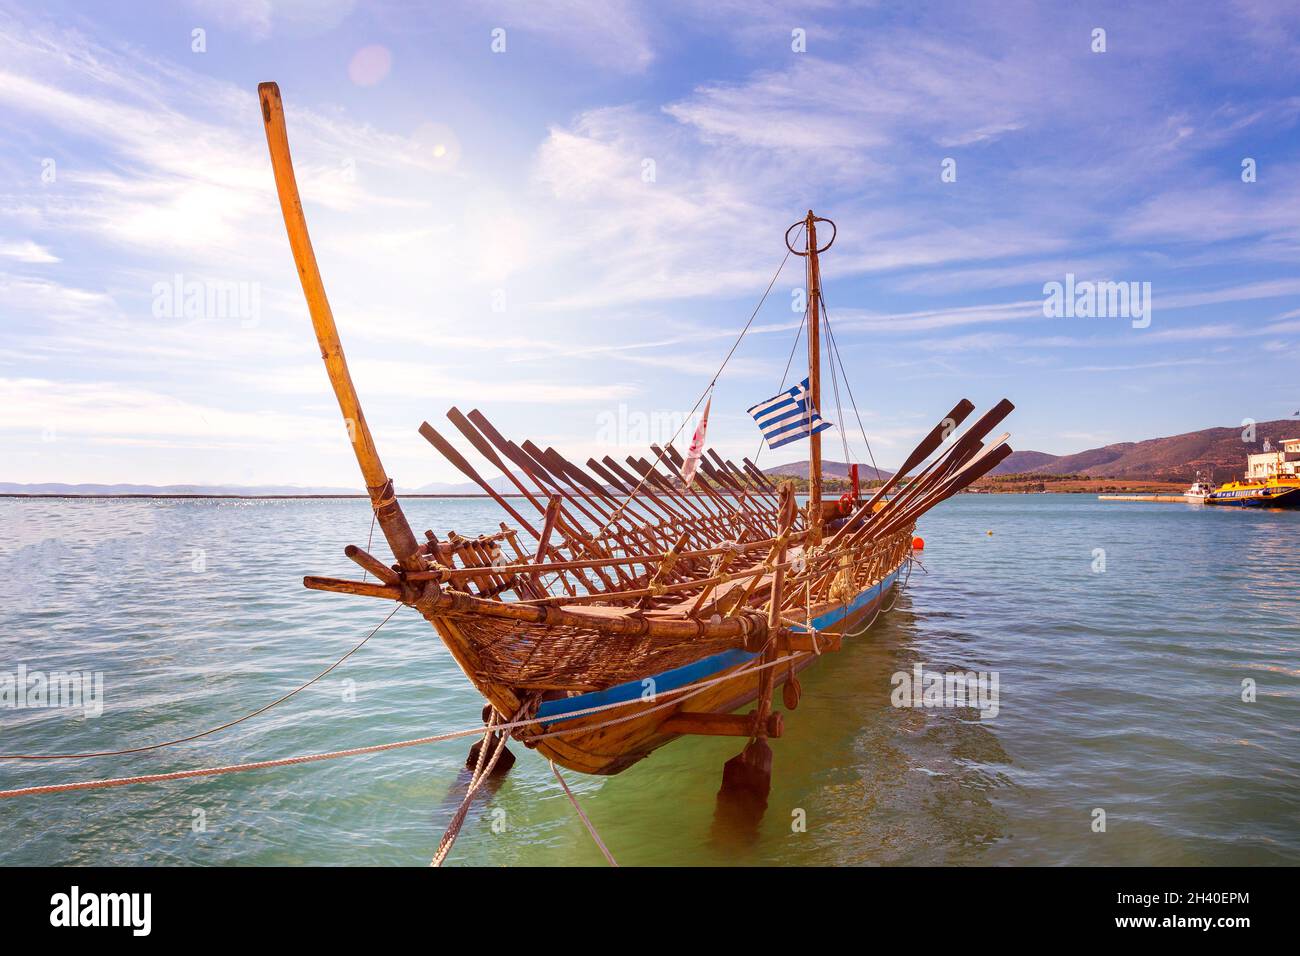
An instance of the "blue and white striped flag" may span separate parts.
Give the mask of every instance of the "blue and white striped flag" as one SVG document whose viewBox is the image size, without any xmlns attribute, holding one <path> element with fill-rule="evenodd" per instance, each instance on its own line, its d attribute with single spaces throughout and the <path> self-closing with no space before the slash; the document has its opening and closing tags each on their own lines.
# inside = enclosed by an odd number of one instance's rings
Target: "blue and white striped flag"
<svg viewBox="0 0 1300 956">
<path fill-rule="evenodd" d="M 831 423 L 824 421 L 817 410 L 810 405 L 807 393 L 809 381 L 806 377 L 802 382 L 776 396 L 749 408 L 748 413 L 754 418 L 770 448 L 774 449 L 831 427 Z"/>
</svg>

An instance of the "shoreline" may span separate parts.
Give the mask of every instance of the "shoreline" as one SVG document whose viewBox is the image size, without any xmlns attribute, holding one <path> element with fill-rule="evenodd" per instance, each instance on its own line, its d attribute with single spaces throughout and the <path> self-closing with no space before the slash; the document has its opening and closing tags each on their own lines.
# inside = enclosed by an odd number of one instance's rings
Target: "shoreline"
<svg viewBox="0 0 1300 956">
<path fill-rule="evenodd" d="M 0 499 L 55 499 L 88 500 L 102 499 L 187 500 L 370 500 L 367 494 L 311 494 L 297 495 L 279 494 L 257 495 L 222 494 L 116 493 L 118 494 L 0 492 Z M 1029 495 L 1052 494 L 1089 496 L 1102 493 L 1121 494 L 1157 494 L 1167 489 L 1154 490 L 1147 487 L 1140 489 L 1110 486 L 1103 489 L 1074 488 L 1067 490 L 1034 491 L 1021 488 L 1009 489 L 994 489 L 977 486 L 958 495 Z M 494 496 L 483 494 L 458 493 L 446 494 L 399 494 L 398 499 L 446 499 L 451 500 L 470 499 L 495 500 Z M 527 496 L 517 493 L 500 493 L 501 498 L 523 499 Z M 746 497 L 762 496 L 757 493 L 748 493 Z"/>
</svg>

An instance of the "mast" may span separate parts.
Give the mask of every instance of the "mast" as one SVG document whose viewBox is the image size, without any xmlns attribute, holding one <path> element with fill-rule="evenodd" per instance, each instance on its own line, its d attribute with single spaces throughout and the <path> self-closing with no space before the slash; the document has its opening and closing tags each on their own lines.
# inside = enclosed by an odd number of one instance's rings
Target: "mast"
<svg viewBox="0 0 1300 956">
<path fill-rule="evenodd" d="M 261 83 L 258 89 L 277 191 L 289 240 L 326 370 L 346 424 L 377 520 L 396 558 L 403 568 L 417 571 L 425 569 L 419 547 L 395 495 L 393 483 L 384 470 L 353 384 L 313 251 L 293 170 L 279 89 L 276 83 Z"/>
<path fill-rule="evenodd" d="M 808 381 L 809 425 L 814 411 L 820 411 L 820 278 L 815 215 L 810 209 L 805 220 L 807 249 L 807 293 L 809 300 L 808 331 Z M 810 428 L 808 524 L 815 538 L 820 539 L 820 525 L 822 494 L 822 459 L 821 434 Z"/>
</svg>

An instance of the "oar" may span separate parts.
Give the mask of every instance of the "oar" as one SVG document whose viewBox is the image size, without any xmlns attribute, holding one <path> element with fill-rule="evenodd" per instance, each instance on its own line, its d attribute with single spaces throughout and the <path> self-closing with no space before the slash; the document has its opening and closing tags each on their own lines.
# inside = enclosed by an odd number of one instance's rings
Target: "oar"
<svg viewBox="0 0 1300 956">
<path fill-rule="evenodd" d="M 425 421 L 418 430 L 442 455 L 467 477 L 478 485 L 535 538 L 540 539 L 540 533 L 501 496 L 469 463 L 457 449 Z"/>
<path fill-rule="evenodd" d="M 558 517 L 562 500 L 557 496 L 553 496 L 549 501 L 544 516 L 542 528 L 538 540 L 538 545 L 533 560 L 534 565 L 544 563 L 548 550 L 551 536 Z M 540 573 L 534 571 L 530 576 L 531 583 L 536 593 L 542 598 L 550 595 L 541 581 Z"/>
<path fill-rule="evenodd" d="M 920 505 L 917 510 L 907 516 L 900 516 L 894 521 L 880 529 L 880 537 L 885 537 L 916 521 L 932 508 L 965 489 L 991 471 L 1012 454 L 1010 446 L 1003 446 L 981 462 L 977 467 L 964 474 L 959 482 L 946 487 L 944 491 L 935 495 Z"/>
<path fill-rule="evenodd" d="M 585 465 L 596 475 L 598 480 L 605 482 L 606 486 L 624 498 L 623 507 L 628 507 L 632 499 L 631 486 L 623 484 L 616 475 L 594 458 L 589 458 Z M 651 492 L 643 496 L 637 496 L 636 501 L 637 505 L 645 514 L 650 516 L 652 523 L 674 522 L 678 519 L 674 513 L 664 507 Z"/>
<path fill-rule="evenodd" d="M 583 517 L 599 526 L 601 522 L 576 498 L 566 493 L 561 485 L 554 480 L 545 469 L 535 462 L 517 444 L 505 438 L 479 410 L 475 409 L 470 412 L 468 417 L 490 442 L 547 496 L 558 493 L 566 503 L 561 513 L 566 525 L 565 532 L 576 540 L 587 540 L 589 536 L 583 530 L 582 519 L 575 516 L 573 510 L 580 512 Z"/>
<path fill-rule="evenodd" d="M 615 516 L 621 512 L 622 518 L 631 530 L 635 530 L 639 523 L 644 523 L 647 519 L 652 522 L 658 520 L 658 516 L 638 501 L 639 513 L 631 511 L 626 502 L 620 502 L 604 487 L 574 463 L 570 462 L 552 447 L 548 447 L 542 454 L 545 461 L 552 466 L 552 470 L 562 475 L 576 488 L 585 488 L 593 498 L 606 503 L 607 509 L 612 507 L 614 511 L 609 511 L 611 525 L 615 523 Z M 659 551 L 664 550 L 655 543 Z"/>
<path fill-rule="evenodd" d="M 914 480 L 879 513 L 870 514 L 860 527 L 850 532 L 847 542 L 852 544 L 870 537 L 879 527 L 890 522 L 899 509 L 920 497 L 963 465 L 979 450 L 981 440 L 1014 409 L 1014 405 L 1004 398 L 982 416 L 943 453 L 926 467 Z M 851 527 L 854 521 L 849 521 L 841 531 Z"/>
<path fill-rule="evenodd" d="M 941 480 L 968 460 L 978 449 L 982 439 L 1014 409 L 1014 405 L 1004 398 L 981 417 L 950 445 L 948 449 L 911 482 L 901 496 L 903 502 L 914 498 L 936 480 Z M 902 502 L 891 502 L 891 506 Z"/>
<path fill-rule="evenodd" d="M 986 447 L 975 435 L 973 432 L 955 443 L 948 451 L 929 466 L 901 493 L 888 503 L 887 507 L 872 515 L 863 525 L 869 530 L 871 524 L 880 525 L 892 521 L 893 517 L 918 500 L 923 498 L 971 462 L 1007 440 L 1010 433 L 1005 433 L 992 445 Z"/>
<path fill-rule="evenodd" d="M 779 490 L 777 486 L 769 480 L 767 476 L 748 458 L 742 456 L 742 461 L 746 467 L 745 471 L 755 480 L 759 489 L 766 492 L 777 501 L 779 506 Z"/>
<path fill-rule="evenodd" d="M 545 513 L 546 508 L 523 483 L 519 481 L 512 469 L 507 467 L 493 447 L 468 419 L 454 406 L 445 414 L 448 419 L 492 465 L 502 472 L 525 498 L 536 507 L 539 513 Z M 476 411 L 471 411 L 470 415 L 475 415 Z"/>
<path fill-rule="evenodd" d="M 918 445 L 899 468 L 885 482 L 868 501 L 856 509 L 845 523 L 827 543 L 827 549 L 833 548 L 847 533 L 859 516 L 871 514 L 874 507 L 897 483 L 904 476 L 933 453 L 953 431 L 974 409 L 973 403 L 966 399 L 961 399 Z"/>
<path fill-rule="evenodd" d="M 1009 445 L 1001 444 L 987 448 L 987 454 L 982 453 L 953 475 L 924 499 L 916 504 L 910 513 L 896 518 L 892 527 L 897 527 L 903 523 L 916 520 L 925 512 L 963 490 L 985 475 L 1009 456 L 1012 452 Z"/>
<path fill-rule="evenodd" d="M 892 518 L 879 527 L 876 537 L 883 537 L 916 520 L 930 509 L 959 492 L 992 470 L 1013 452 L 1003 438 L 997 445 L 991 445 L 910 508 Z"/>
<path fill-rule="evenodd" d="M 447 417 L 488 461 L 494 465 L 543 516 L 547 508 L 504 462 L 488 439 L 505 441 L 478 410 L 471 410 L 468 417 L 454 407 L 447 412 Z M 561 505 L 556 527 L 569 541 L 579 541 L 582 535 L 573 529 L 581 527 L 563 507 L 563 495 L 561 495 Z M 537 485 L 542 495 L 548 499 L 554 496 L 526 469 L 520 470 Z M 584 585 L 594 590 L 585 575 L 579 572 L 577 576 L 581 579 Z M 563 557 L 558 547 L 550 545 L 548 549 L 558 557 Z"/>
<path fill-rule="evenodd" d="M 889 506 L 872 515 L 855 534 L 850 543 L 880 537 L 884 532 L 880 529 L 899 526 L 906 520 L 913 520 L 944 498 L 943 492 L 963 473 L 1007 441 L 1010 433 L 1003 433 L 997 440 L 986 447 L 977 440 L 958 442 L 911 484 L 905 493 L 899 495 L 889 502 Z"/>
</svg>

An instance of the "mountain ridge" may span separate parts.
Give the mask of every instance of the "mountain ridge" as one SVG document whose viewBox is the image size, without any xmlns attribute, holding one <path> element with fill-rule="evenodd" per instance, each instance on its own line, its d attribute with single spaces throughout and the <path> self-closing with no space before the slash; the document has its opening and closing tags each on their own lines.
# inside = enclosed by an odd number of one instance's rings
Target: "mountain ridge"
<svg viewBox="0 0 1300 956">
<path fill-rule="evenodd" d="M 1141 480 L 1192 481 L 1198 472 L 1211 481 L 1220 482 L 1240 477 L 1245 470 L 1247 455 L 1263 452 L 1266 440 L 1275 450 L 1282 440 L 1300 437 L 1300 420 L 1292 418 L 1255 423 L 1252 443 L 1242 440 L 1248 433 L 1244 427 L 1215 427 L 1134 442 L 1117 442 L 1061 457 L 1034 451 L 1016 451 L 992 471 L 992 475 L 1019 474 L 1070 475 Z"/>
<path fill-rule="evenodd" d="M 1300 438 L 1300 417 L 1255 423 L 1253 442 L 1242 442 L 1244 427 L 1213 427 L 1171 436 L 1109 444 L 1066 455 L 1059 455 L 1033 450 L 1016 450 L 989 473 L 993 476 L 1016 474 L 1077 475 L 1094 478 L 1164 481 L 1192 481 L 1199 470 L 1206 479 L 1220 482 L 1239 477 L 1245 470 L 1247 455 L 1262 452 L 1266 440 L 1276 449 L 1284 439 Z M 766 468 L 763 473 L 776 477 L 807 477 L 808 463 L 807 459 Z M 823 461 L 823 478 L 842 478 L 847 476 L 847 466 L 840 462 Z M 893 472 L 864 465 L 860 468 L 863 481 L 884 479 Z"/>
</svg>

